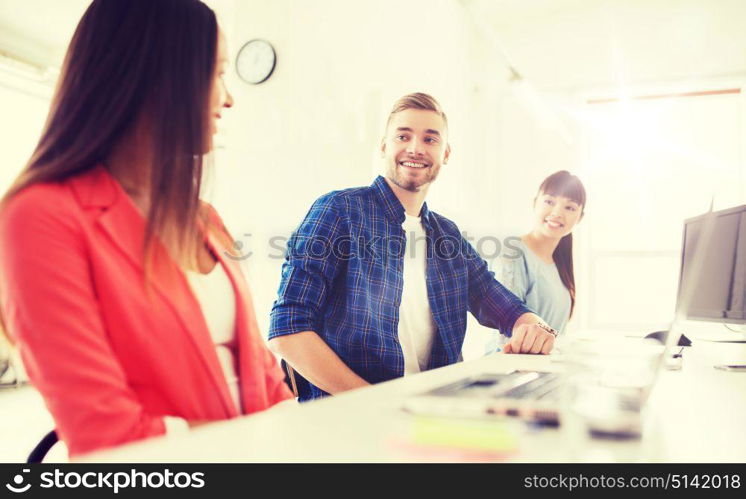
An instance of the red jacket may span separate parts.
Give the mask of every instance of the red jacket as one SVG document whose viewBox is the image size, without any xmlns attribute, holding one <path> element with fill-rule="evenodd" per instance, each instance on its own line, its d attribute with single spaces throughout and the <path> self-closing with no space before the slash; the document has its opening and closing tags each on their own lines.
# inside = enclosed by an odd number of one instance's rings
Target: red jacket
<svg viewBox="0 0 746 499">
<path fill-rule="evenodd" d="M 291 396 L 276 361 L 260 337 L 250 293 L 237 262 L 226 256 L 226 248 L 210 235 L 206 241 L 227 272 L 235 290 L 237 354 L 243 409 L 235 408 L 200 307 L 179 267 L 168 257 L 160 259 L 151 272 L 149 287 L 144 282 L 142 247 L 146 222 L 121 187 L 102 166 L 60 183 L 40 184 L 27 188 L 10 200 L 0 215 L 0 301 L 7 331 L 17 342 L 30 379 L 43 396 L 71 455 L 165 433 L 163 416 L 175 416 L 195 421 L 220 420 L 265 409 Z"/>
</svg>

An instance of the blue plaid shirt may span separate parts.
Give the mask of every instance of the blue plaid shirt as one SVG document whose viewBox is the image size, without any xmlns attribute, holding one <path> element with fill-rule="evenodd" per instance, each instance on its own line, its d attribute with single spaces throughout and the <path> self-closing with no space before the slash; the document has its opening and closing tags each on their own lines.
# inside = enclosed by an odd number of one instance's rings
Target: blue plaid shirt
<svg viewBox="0 0 746 499">
<path fill-rule="evenodd" d="M 404 360 L 398 337 L 399 310 L 403 285 L 403 261 L 406 239 L 402 226 L 406 211 L 384 179 L 379 176 L 371 186 L 334 191 L 319 198 L 289 240 L 277 299 L 271 313 L 270 338 L 307 331 L 315 331 L 354 372 L 369 382 L 376 383 L 403 376 Z M 426 273 L 428 298 L 437 332 L 433 344 L 428 370 L 458 362 L 465 335 L 468 309 L 484 326 L 495 328 L 510 337 L 512 326 L 519 316 L 529 311 L 524 304 L 497 281 L 485 262 L 465 239 L 452 221 L 429 210 L 425 203 L 420 214 L 427 238 L 427 258 Z M 328 394 L 312 384 L 299 398 L 304 401 Z"/>
</svg>

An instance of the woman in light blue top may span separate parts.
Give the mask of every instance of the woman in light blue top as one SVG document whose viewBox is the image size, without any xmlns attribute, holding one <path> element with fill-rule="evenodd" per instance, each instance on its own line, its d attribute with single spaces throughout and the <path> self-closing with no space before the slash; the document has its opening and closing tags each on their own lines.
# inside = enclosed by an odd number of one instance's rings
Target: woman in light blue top
<svg viewBox="0 0 746 499">
<path fill-rule="evenodd" d="M 501 283 L 509 289 L 559 333 L 563 333 L 575 307 L 575 286 L 572 249 L 572 231 L 583 217 L 586 200 L 586 193 L 583 185 L 577 177 L 564 170 L 552 174 L 543 181 L 534 202 L 535 225 L 530 232 L 522 236 L 515 246 L 516 252 L 507 253 L 501 257 L 497 275 Z M 488 346 L 488 353 L 495 352 L 499 335 L 495 335 Z"/>
</svg>

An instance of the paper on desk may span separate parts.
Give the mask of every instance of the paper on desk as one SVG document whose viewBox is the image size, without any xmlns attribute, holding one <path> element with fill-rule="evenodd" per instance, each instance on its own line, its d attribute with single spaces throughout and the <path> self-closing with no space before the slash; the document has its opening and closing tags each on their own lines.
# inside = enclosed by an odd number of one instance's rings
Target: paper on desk
<svg viewBox="0 0 746 499">
<path fill-rule="evenodd" d="M 479 420 L 475 419 L 445 418 L 422 416 L 414 416 L 412 424 L 412 439 L 414 443 L 422 445 L 429 445 L 504 453 L 514 452 L 518 446 L 518 435 L 512 422 Z"/>
</svg>

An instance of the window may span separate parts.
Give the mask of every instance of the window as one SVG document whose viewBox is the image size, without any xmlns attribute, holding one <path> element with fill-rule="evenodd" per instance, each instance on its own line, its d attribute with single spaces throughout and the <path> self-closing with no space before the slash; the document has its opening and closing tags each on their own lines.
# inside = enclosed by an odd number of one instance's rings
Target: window
<svg viewBox="0 0 746 499">
<path fill-rule="evenodd" d="M 741 158 L 744 136 L 741 124 L 745 98 L 738 87 L 718 92 L 695 92 L 622 101 L 589 102 L 585 116 L 583 179 L 587 179 L 589 195 L 587 225 L 578 260 L 585 262 L 584 283 L 579 289 L 586 290 L 585 323 L 590 330 L 651 328 L 668 325 L 673 316 L 677 291 L 683 219 L 705 213 L 712 206 L 718 209 L 744 204 L 746 172 Z"/>
</svg>

